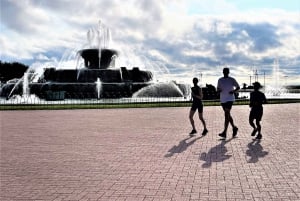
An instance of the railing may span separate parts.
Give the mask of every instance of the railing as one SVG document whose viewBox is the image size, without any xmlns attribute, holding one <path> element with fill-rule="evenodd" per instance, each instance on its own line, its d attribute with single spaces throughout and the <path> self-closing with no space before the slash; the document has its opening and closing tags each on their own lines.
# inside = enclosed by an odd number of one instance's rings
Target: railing
<svg viewBox="0 0 300 201">
<path fill-rule="evenodd" d="M 64 96 L 60 97 L 63 94 L 59 94 L 58 93 L 59 97 L 52 97 L 52 99 L 48 100 L 44 98 L 39 98 L 34 95 L 29 95 L 25 96 L 15 95 L 8 99 L 4 98 L 0 98 L 0 110 L 13 110 L 20 109 L 24 110 L 31 109 L 85 109 L 120 108 L 150 107 L 188 107 L 191 105 L 191 101 L 190 97 L 182 98 L 184 97 L 156 97 L 134 98 L 130 97 L 126 98 L 119 98 L 117 94 L 111 98 L 83 98 L 86 97 L 94 97 L 94 94 L 82 94 L 76 99 L 64 98 L 69 96 L 65 93 Z M 277 103 L 291 103 L 300 102 L 300 94 L 296 94 L 299 95 L 295 98 L 273 97 L 268 99 L 268 104 Z M 212 100 L 203 100 L 204 106 L 209 106 L 220 105 L 219 99 L 214 99 Z M 249 104 L 249 98 L 240 98 L 236 100 L 235 104 L 240 104 L 245 105 Z"/>
</svg>

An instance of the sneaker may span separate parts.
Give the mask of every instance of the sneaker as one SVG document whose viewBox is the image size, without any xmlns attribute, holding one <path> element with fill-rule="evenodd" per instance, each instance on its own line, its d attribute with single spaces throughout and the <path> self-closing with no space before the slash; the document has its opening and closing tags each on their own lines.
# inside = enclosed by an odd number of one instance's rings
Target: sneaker
<svg viewBox="0 0 300 201">
<path fill-rule="evenodd" d="M 194 129 L 189 133 L 190 135 L 191 136 L 192 136 L 196 133 L 198 132 Z"/>
<path fill-rule="evenodd" d="M 237 135 L 238 129 L 239 128 L 235 127 L 233 129 L 233 137 L 235 137 Z"/>
<path fill-rule="evenodd" d="M 205 136 L 208 132 L 207 128 L 206 130 L 205 128 L 202 133 L 203 136 Z"/>
<path fill-rule="evenodd" d="M 254 128 L 251 134 L 251 136 L 255 136 L 256 132 L 258 131 L 256 127 L 255 130 Z"/>
<path fill-rule="evenodd" d="M 257 139 L 259 140 L 262 139 L 262 135 L 259 133 L 256 138 Z"/>
<path fill-rule="evenodd" d="M 218 135 L 221 137 L 226 138 L 226 134 L 227 133 L 223 132 Z"/>
</svg>

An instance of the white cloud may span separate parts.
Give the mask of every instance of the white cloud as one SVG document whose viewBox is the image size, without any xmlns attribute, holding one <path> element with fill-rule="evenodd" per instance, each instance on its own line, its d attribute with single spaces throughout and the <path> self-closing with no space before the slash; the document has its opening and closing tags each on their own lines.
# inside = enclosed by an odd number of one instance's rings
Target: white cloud
<svg viewBox="0 0 300 201">
<path fill-rule="evenodd" d="M 211 82 L 219 76 L 223 65 L 231 65 L 234 71 L 239 71 L 239 76 L 246 81 L 247 77 L 245 69 L 252 65 L 265 67 L 266 72 L 271 73 L 270 64 L 277 56 L 285 67 L 285 73 L 292 72 L 291 76 L 299 76 L 300 72 L 296 67 L 300 65 L 300 32 L 299 13 L 277 9 L 263 9 L 239 10 L 238 6 L 225 0 L 205 0 L 201 1 L 191 0 L 162 1 L 136 0 L 121 1 L 115 0 L 105 0 L 97 1 L 89 0 L 83 1 L 75 0 L 71 1 L 55 0 L 50 1 L 42 0 L 27 0 L 23 1 L 11 0 L 3 0 L 1 7 L 0 43 L 3 48 L 1 52 L 1 60 L 8 60 L 38 62 L 41 58 L 60 61 L 64 50 L 69 50 L 74 55 L 74 49 L 86 48 L 87 42 L 87 30 L 96 25 L 100 20 L 111 29 L 113 42 L 111 47 L 119 49 L 123 56 L 119 60 L 119 65 L 141 66 L 179 79 L 188 79 L 202 70 L 204 77 Z M 15 17 L 10 17 L 13 12 Z"/>
</svg>

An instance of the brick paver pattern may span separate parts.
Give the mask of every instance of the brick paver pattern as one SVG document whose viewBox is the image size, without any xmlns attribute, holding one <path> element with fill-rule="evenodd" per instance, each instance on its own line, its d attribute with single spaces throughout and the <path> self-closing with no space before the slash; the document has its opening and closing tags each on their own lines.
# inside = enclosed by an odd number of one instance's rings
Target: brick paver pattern
<svg viewBox="0 0 300 201">
<path fill-rule="evenodd" d="M 198 134 L 193 137 L 188 137 L 191 127 L 188 119 L 189 107 L 162 108 L 79 110 L 43 110 L 21 111 L 0 111 L 1 122 L 1 185 L 0 200 L 22 200 L 26 201 L 39 200 L 60 201 L 71 200 L 90 201 L 99 200 L 108 201 L 112 200 L 145 201 L 188 201 L 192 200 L 233 201 L 238 200 L 277 201 L 300 200 L 299 141 L 299 111 L 300 104 L 281 104 L 277 105 L 265 105 L 262 126 L 263 139 L 255 142 L 251 136 L 252 129 L 248 123 L 249 106 L 233 106 L 232 115 L 239 130 L 237 138 L 231 139 L 232 131 L 229 127 L 227 140 L 220 140 L 218 134 L 223 130 L 224 118 L 222 109 L 218 106 L 204 107 L 204 114 L 209 132 L 206 136 L 201 137 L 202 127 L 196 113 L 195 118 Z"/>
</svg>

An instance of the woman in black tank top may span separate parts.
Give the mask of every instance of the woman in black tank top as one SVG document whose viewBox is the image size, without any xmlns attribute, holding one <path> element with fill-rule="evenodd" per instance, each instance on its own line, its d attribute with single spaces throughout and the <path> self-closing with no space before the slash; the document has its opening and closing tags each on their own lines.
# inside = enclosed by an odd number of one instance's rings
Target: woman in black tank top
<svg viewBox="0 0 300 201">
<path fill-rule="evenodd" d="M 196 132 L 197 134 L 193 117 L 197 109 L 198 109 L 198 112 L 199 118 L 203 125 L 204 129 L 202 133 L 202 135 L 206 135 L 208 131 L 206 127 L 206 125 L 205 121 L 203 117 L 203 107 L 202 100 L 203 96 L 202 89 L 196 84 L 198 84 L 198 80 L 197 78 L 193 78 L 193 82 L 194 86 L 191 88 L 192 94 L 192 104 L 189 115 L 189 119 L 192 126 L 192 131 L 190 132 L 190 136 L 193 136 Z"/>
</svg>

